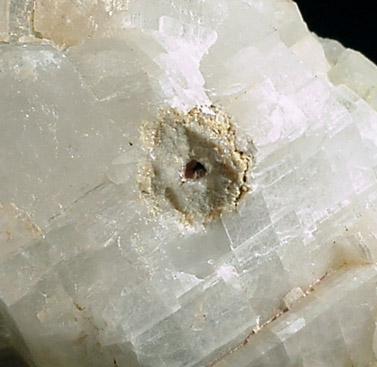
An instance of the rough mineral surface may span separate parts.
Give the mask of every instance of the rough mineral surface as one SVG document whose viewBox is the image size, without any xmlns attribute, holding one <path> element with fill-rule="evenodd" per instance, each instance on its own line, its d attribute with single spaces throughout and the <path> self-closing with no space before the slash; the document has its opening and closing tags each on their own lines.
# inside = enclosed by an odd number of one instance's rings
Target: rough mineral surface
<svg viewBox="0 0 377 367">
<path fill-rule="evenodd" d="M 248 190 L 247 181 L 247 174 L 252 158 L 242 151 L 237 151 L 235 129 L 228 116 L 218 108 L 212 107 L 198 107 L 191 110 L 186 114 L 173 110 L 164 111 L 158 120 L 142 125 L 141 140 L 145 147 L 147 154 L 146 162 L 141 165 L 140 170 L 139 184 L 142 195 L 152 209 L 165 211 L 173 208 L 182 215 L 181 222 L 191 226 L 200 223 L 206 224 L 218 218 L 226 210 L 233 210 Z"/>
<path fill-rule="evenodd" d="M 369 367 L 377 365 L 377 263 L 377 68 L 368 59 L 334 41 L 321 39 L 309 32 L 294 2 L 282 0 L 0 0 L 0 366 L 67 367 L 202 367 L 277 367 L 348 366 Z M 157 214 L 150 213 L 150 206 L 161 207 Z M 246 180 L 249 190 L 240 196 Z"/>
</svg>

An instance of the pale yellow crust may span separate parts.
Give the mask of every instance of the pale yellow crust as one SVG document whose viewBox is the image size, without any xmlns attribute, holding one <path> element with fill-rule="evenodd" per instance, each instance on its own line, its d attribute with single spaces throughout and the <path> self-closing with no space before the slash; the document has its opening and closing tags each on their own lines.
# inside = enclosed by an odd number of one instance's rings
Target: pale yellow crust
<svg viewBox="0 0 377 367">
<path fill-rule="evenodd" d="M 181 221 L 184 225 L 207 224 L 219 218 L 224 211 L 233 210 L 246 192 L 250 189 L 247 178 L 247 174 L 252 162 L 252 157 L 237 148 L 236 137 L 236 130 L 229 116 L 218 107 L 195 107 L 187 113 L 182 113 L 175 109 L 163 109 L 156 120 L 142 125 L 140 133 L 141 141 L 146 153 L 145 161 L 141 162 L 139 169 L 139 185 L 141 196 L 151 211 L 156 212 L 175 210 L 180 214 Z M 185 177 L 185 168 L 191 160 L 197 161 L 205 167 L 206 173 L 192 178 Z"/>
</svg>

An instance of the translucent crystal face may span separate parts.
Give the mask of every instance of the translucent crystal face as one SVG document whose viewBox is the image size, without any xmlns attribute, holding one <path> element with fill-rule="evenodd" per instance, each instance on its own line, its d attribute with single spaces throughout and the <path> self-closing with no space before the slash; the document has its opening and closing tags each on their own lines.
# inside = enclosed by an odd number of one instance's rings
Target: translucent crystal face
<svg viewBox="0 0 377 367">
<path fill-rule="evenodd" d="M 377 68 L 357 52 L 347 50 L 334 41 L 319 39 L 308 31 L 294 3 L 286 0 L 95 0 L 1 0 L 0 11 L 0 366 L 4 366 L 9 350 L 31 366 L 52 367 L 121 367 L 278 366 L 373 366 L 376 360 L 377 270 L 376 164 L 377 160 Z"/>
</svg>

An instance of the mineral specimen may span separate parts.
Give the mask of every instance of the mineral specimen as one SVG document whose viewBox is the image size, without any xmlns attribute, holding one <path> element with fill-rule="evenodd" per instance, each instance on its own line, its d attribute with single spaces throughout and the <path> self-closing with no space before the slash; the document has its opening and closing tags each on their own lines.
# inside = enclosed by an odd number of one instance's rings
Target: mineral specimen
<svg viewBox="0 0 377 367">
<path fill-rule="evenodd" d="M 331 40 L 321 39 L 309 32 L 294 2 L 283 0 L 4 0 L 0 1 L 0 366 L 52 367 L 193 367 L 376 366 L 377 260 L 377 68 L 360 54 Z"/>
</svg>

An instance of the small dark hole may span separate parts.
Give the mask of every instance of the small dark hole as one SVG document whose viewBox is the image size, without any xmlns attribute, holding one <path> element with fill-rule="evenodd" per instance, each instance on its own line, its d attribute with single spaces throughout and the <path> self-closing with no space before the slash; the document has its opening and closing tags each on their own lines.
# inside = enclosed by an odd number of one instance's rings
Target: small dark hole
<svg viewBox="0 0 377 367">
<path fill-rule="evenodd" d="M 192 160 L 186 164 L 184 175 L 184 178 L 189 179 L 198 179 L 202 177 L 204 177 L 207 172 L 207 171 L 203 164 L 195 160 Z"/>
</svg>

